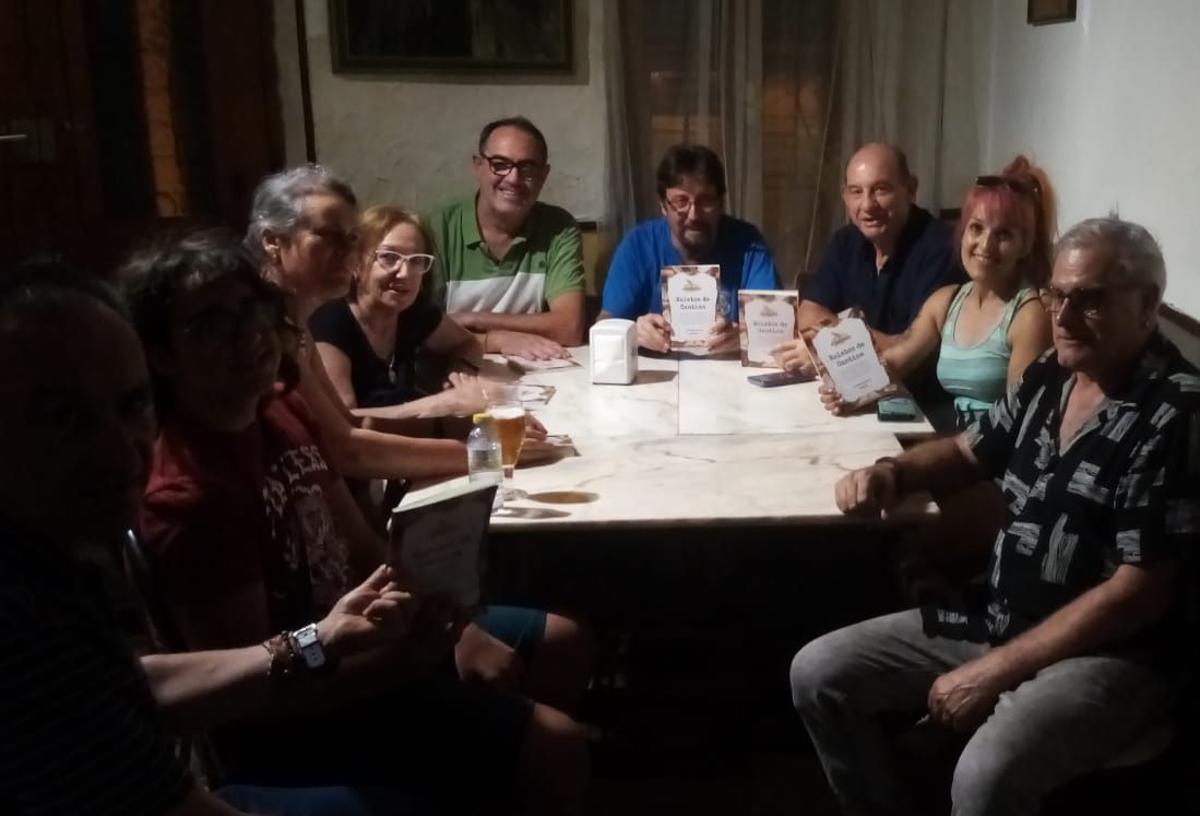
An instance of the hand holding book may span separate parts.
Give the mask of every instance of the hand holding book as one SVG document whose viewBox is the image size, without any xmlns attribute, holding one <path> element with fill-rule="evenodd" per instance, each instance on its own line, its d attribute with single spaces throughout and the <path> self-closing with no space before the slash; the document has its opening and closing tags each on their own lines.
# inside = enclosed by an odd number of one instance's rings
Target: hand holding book
<svg viewBox="0 0 1200 816">
<path fill-rule="evenodd" d="M 869 328 L 856 310 L 848 310 L 838 315 L 837 319 L 817 328 L 815 332 L 805 334 L 804 340 L 814 366 L 822 379 L 822 402 L 834 413 L 842 414 L 867 406 L 895 390 L 890 377 L 880 360 Z"/>
</svg>

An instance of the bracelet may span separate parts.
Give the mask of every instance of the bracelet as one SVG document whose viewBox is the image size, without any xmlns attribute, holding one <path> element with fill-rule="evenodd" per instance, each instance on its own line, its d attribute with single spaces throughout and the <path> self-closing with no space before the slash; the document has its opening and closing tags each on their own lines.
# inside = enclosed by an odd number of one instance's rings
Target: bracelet
<svg viewBox="0 0 1200 816">
<path fill-rule="evenodd" d="M 289 632 L 284 631 L 261 644 L 271 657 L 268 668 L 268 680 L 274 685 L 280 686 L 289 684 L 296 676 L 298 656 L 294 648 Z"/>
<path fill-rule="evenodd" d="M 890 456 L 886 456 L 875 459 L 875 465 L 890 465 L 892 469 L 896 495 L 904 494 L 904 488 L 903 471 L 901 463 L 898 458 Z"/>
</svg>

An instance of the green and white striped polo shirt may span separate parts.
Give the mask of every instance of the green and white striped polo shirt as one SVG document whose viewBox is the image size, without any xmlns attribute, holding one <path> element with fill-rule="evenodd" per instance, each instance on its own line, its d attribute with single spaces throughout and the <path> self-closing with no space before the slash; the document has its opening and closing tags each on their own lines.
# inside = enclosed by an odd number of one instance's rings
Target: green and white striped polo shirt
<svg viewBox="0 0 1200 816">
<path fill-rule="evenodd" d="M 426 217 L 436 243 L 437 261 L 432 270 L 435 291 L 448 312 L 492 312 L 518 314 L 546 312 L 549 303 L 562 294 L 585 290 L 580 231 L 574 218 L 564 209 L 539 202 L 535 203 L 521 234 L 515 238 L 504 260 L 498 261 L 492 257 L 480 233 L 475 209 L 476 197 L 472 196 L 446 204 Z"/>
</svg>

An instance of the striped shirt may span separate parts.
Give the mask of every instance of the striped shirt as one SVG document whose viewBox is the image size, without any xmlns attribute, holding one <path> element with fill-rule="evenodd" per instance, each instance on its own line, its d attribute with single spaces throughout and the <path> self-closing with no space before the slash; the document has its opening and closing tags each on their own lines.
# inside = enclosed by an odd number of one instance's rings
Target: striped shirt
<svg viewBox="0 0 1200 816">
<path fill-rule="evenodd" d="M 1028 368 L 1021 383 L 964 432 L 987 476 L 997 479 L 1007 501 L 1006 518 L 995 540 L 987 574 L 986 595 L 964 609 L 925 609 L 926 628 L 953 637 L 1003 642 L 1034 626 L 1077 597 L 1108 579 L 1122 564 L 1147 565 L 1168 560 L 1191 562 L 1200 524 L 1200 376 L 1171 343 L 1156 334 L 1125 387 L 1111 396 L 1063 449 L 1059 443 L 1059 426 L 1074 375 L 1059 365 L 1053 348 Z M 1182 623 L 1178 613 L 1118 646 L 1163 657 L 1173 627 Z"/>
<path fill-rule="evenodd" d="M 435 240 L 437 260 L 431 272 L 436 296 L 447 312 L 489 312 L 513 314 L 529 314 L 547 311 L 550 303 L 562 294 L 585 291 L 581 235 L 576 221 L 566 210 L 539 202 L 535 203 L 520 234 L 516 236 L 502 261 L 493 257 L 481 235 L 476 214 L 476 196 L 470 196 L 447 205 L 429 215 L 427 221 Z"/>
<path fill-rule="evenodd" d="M 124 639 L 106 597 L 101 577 L 52 543 L 22 532 L 0 520 L 0 661 L 0 721 L 5 732 L 0 740 L 0 813 L 17 814 L 163 814 L 176 807 L 194 782 L 163 734 L 150 690 Z"/>
</svg>

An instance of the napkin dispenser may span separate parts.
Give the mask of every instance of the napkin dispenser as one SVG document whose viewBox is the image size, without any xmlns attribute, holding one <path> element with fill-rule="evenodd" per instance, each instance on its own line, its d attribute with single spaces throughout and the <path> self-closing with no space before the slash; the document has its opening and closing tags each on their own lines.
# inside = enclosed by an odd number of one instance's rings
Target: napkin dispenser
<svg viewBox="0 0 1200 816">
<path fill-rule="evenodd" d="M 637 354 L 636 327 L 633 321 L 622 319 L 606 319 L 596 323 L 591 327 L 589 336 L 591 373 L 592 382 L 598 384 L 630 384 L 635 380 L 637 373 Z"/>
</svg>

